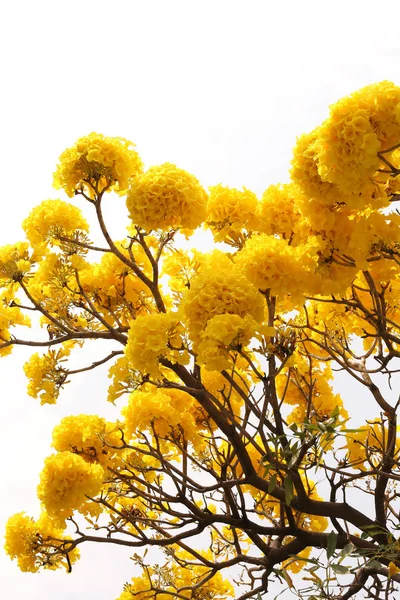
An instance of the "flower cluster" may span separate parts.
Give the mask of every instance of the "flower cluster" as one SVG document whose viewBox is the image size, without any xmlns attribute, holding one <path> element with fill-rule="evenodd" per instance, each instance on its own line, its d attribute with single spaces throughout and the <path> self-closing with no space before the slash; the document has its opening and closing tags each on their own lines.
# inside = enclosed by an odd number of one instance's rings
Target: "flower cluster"
<svg viewBox="0 0 400 600">
<path fill-rule="evenodd" d="M 12 349 L 12 345 L 5 345 L 2 347 L 3 342 L 7 343 L 12 338 L 9 329 L 18 325 L 23 326 L 30 326 L 31 322 L 28 316 L 24 314 L 19 306 L 19 301 L 15 298 L 13 293 L 9 290 L 5 289 L 0 292 L 0 356 L 4 356 L 10 353 Z"/>
<path fill-rule="evenodd" d="M 37 251 L 43 251 L 49 241 L 53 244 L 57 244 L 57 236 L 64 236 L 68 237 L 78 231 L 88 232 L 89 228 L 87 222 L 83 217 L 80 209 L 69 203 L 59 200 L 52 199 L 44 201 L 31 211 L 30 215 L 24 220 L 22 225 L 28 240 L 33 248 Z"/>
<path fill-rule="evenodd" d="M 78 455 L 84 459 L 87 463 L 98 463 L 105 467 L 109 465 L 112 461 L 116 451 L 112 446 L 121 446 L 121 436 L 115 425 L 96 415 L 88 415 L 82 414 L 75 416 L 70 416 L 63 418 L 53 431 L 53 446 L 58 452 L 69 451 Z"/>
<path fill-rule="evenodd" d="M 128 437 L 134 436 L 139 432 L 146 430 L 153 432 L 161 439 L 174 439 L 181 440 L 182 436 L 196 448 L 200 448 L 204 442 L 200 432 L 204 427 L 204 414 L 201 414 L 201 406 L 187 393 L 177 389 L 164 389 L 155 391 L 136 391 L 131 394 L 128 405 L 121 411 L 126 420 L 124 426 Z"/>
<path fill-rule="evenodd" d="M 218 185 L 210 188 L 209 198 L 207 204 L 207 210 L 206 223 L 213 233 L 215 241 L 224 241 L 230 238 L 234 239 L 241 234 L 243 230 L 253 229 L 254 225 L 254 218 L 258 202 L 257 196 L 248 189 L 239 190 Z"/>
<path fill-rule="evenodd" d="M 369 470 L 379 466 L 384 458 L 386 451 L 388 436 L 387 426 L 380 420 L 369 421 L 357 430 L 346 435 L 347 460 L 350 466 L 357 470 Z M 400 441 L 396 440 L 394 455 L 394 459 L 398 460 L 400 453 Z"/>
<path fill-rule="evenodd" d="M 302 423 L 306 417 L 312 422 L 322 422 L 329 419 L 334 410 L 338 408 L 341 418 L 346 419 L 348 414 L 344 407 L 341 395 L 333 392 L 332 385 L 333 374 L 329 365 L 324 368 L 314 367 L 310 376 L 310 366 L 307 360 L 301 356 L 296 355 L 293 361 L 293 366 L 288 373 L 282 373 L 276 378 L 277 392 L 287 406 L 295 406 L 288 416 L 288 423 Z"/>
<path fill-rule="evenodd" d="M 191 338 L 195 344 L 200 342 L 200 333 L 204 331 L 209 320 L 216 315 L 231 314 L 244 318 L 248 315 L 258 322 L 262 321 L 264 316 L 264 306 L 263 299 L 258 290 L 232 261 L 221 252 L 214 252 L 207 261 L 203 263 L 199 271 L 193 278 L 184 298 L 182 308 L 190 333 Z"/>
<path fill-rule="evenodd" d="M 306 287 L 305 281 L 315 272 L 317 265 L 317 258 L 311 239 L 311 244 L 293 247 L 284 239 L 264 234 L 254 236 L 246 242 L 244 249 L 237 254 L 236 263 L 242 267 L 246 276 L 256 288 L 263 290 L 270 290 L 272 295 L 290 295 L 297 298 L 309 290 L 310 279 Z"/>
<path fill-rule="evenodd" d="M 1 247 L 0 248 L 0 286 L 3 287 L 11 282 L 18 282 L 31 270 L 32 262 L 29 251 L 29 244 L 26 242 L 18 242 Z"/>
<path fill-rule="evenodd" d="M 298 193 L 293 183 L 280 186 L 276 185 L 272 185 L 266 189 L 259 204 L 258 202 L 256 215 L 257 223 L 257 231 L 271 235 L 279 234 L 286 239 L 290 239 L 295 230 L 295 226 L 300 217 L 300 212 L 296 202 Z"/>
<path fill-rule="evenodd" d="M 45 466 L 41 473 L 38 489 L 38 496 L 48 513 L 56 517 L 60 515 L 67 517 L 71 515 L 74 510 L 79 509 L 89 496 L 93 497 L 99 493 L 105 477 L 104 470 L 100 464 L 88 462 L 81 456 L 69 451 L 63 451 L 48 457 L 45 461 Z"/>
<path fill-rule="evenodd" d="M 206 214 L 206 205 L 207 195 L 196 178 L 192 175 L 170 163 L 166 163 L 160 166 L 152 167 L 134 180 L 128 192 L 127 199 L 127 207 L 133 223 L 147 230 L 159 229 L 163 230 L 178 229 L 187 229 L 192 230 L 196 228 L 204 221 Z"/>
<path fill-rule="evenodd" d="M 118 315 L 121 324 L 127 327 L 133 315 L 142 312 L 145 307 L 151 305 L 151 294 L 147 286 L 133 273 L 131 269 L 112 253 L 105 253 L 99 262 L 88 263 L 79 271 L 79 282 L 85 293 L 91 298 L 96 310 L 114 326 L 116 322 L 114 315 Z M 136 263 L 141 269 L 145 273 L 147 265 L 142 259 L 142 252 L 137 252 L 135 256 Z M 120 251 L 128 255 L 121 242 L 116 244 Z"/>
<path fill-rule="evenodd" d="M 105 190 L 109 191 L 113 189 L 120 193 L 126 192 L 132 179 L 142 171 L 142 163 L 138 154 L 134 149 L 134 144 L 126 139 L 118 137 L 107 137 L 101 134 L 92 133 L 87 136 L 80 138 L 73 147 L 69 148 L 62 154 L 54 176 L 54 185 L 56 189 L 64 189 L 68 196 L 71 197 L 78 192 L 85 192 L 91 198 Z"/>
<path fill-rule="evenodd" d="M 292 174 L 292 179 L 306 195 L 331 205 L 344 203 L 351 208 L 361 208 L 367 203 L 375 203 L 385 195 L 380 185 L 377 171 L 381 160 L 378 152 L 387 150 L 400 139 L 400 88 L 389 82 L 385 81 L 362 89 L 331 106 L 329 118 L 312 133 L 299 139 L 294 155 Z"/>
<path fill-rule="evenodd" d="M 187 364 L 189 357 L 183 345 L 183 329 L 179 317 L 176 313 L 160 314 L 138 316 L 136 320 L 131 322 L 128 338 L 128 342 L 124 350 L 130 368 L 140 371 L 144 374 L 148 374 L 157 379 L 160 375 L 159 359 L 165 359 L 173 362 L 178 362 L 182 364 Z"/>
<path fill-rule="evenodd" d="M 60 390 L 67 381 L 67 373 L 60 365 L 70 353 L 71 347 L 67 345 L 58 350 L 54 350 L 50 349 L 46 354 L 42 355 L 34 353 L 24 366 L 24 372 L 29 381 L 27 390 L 29 395 L 35 398 L 40 398 L 41 404 L 54 404 L 59 396 Z"/>
<path fill-rule="evenodd" d="M 158 598 L 166 600 L 176 594 L 176 590 L 185 589 L 192 595 L 186 595 L 181 597 L 194 597 L 191 593 L 190 589 L 193 583 L 204 579 L 205 583 L 201 587 L 199 598 L 206 600 L 226 600 L 234 597 L 234 586 L 217 571 L 212 577 L 206 577 L 210 569 L 200 562 L 196 564 L 189 552 L 173 549 L 179 563 L 171 562 L 162 568 L 148 567 L 142 576 L 132 578 L 132 583 L 126 585 L 124 590 L 117 600 L 145 600 L 149 598 L 148 594 L 155 581 L 164 582 L 160 584 L 166 593 L 157 593 Z M 209 550 L 198 554 L 204 555 L 206 560 L 210 561 L 214 559 L 213 553 Z"/>
<path fill-rule="evenodd" d="M 247 316 L 243 318 L 235 314 L 224 314 L 214 316 L 208 321 L 205 329 L 201 334 L 201 341 L 198 346 L 198 353 L 197 360 L 198 364 L 203 365 L 209 370 L 221 371 L 232 366 L 232 353 L 236 354 L 241 349 L 249 343 L 255 332 L 257 327 L 257 322 L 251 317 Z"/>
<path fill-rule="evenodd" d="M 11 559 L 17 559 L 19 568 L 24 572 L 36 572 L 42 567 L 49 569 L 55 569 L 61 565 L 69 569 L 71 564 L 79 558 L 79 554 L 77 550 L 68 551 L 68 539 L 63 540 L 63 530 L 57 528 L 46 513 L 42 513 L 38 520 L 34 520 L 23 513 L 18 513 L 9 518 L 6 526 L 5 541 L 5 550 Z M 65 561 L 68 554 L 69 564 Z"/>
</svg>

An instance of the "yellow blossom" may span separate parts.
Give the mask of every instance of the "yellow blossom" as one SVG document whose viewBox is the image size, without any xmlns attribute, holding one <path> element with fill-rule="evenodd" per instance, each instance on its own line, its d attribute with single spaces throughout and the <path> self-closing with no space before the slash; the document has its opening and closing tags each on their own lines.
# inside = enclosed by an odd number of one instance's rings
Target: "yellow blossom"
<svg viewBox="0 0 400 600">
<path fill-rule="evenodd" d="M 45 461 L 45 465 L 42 471 L 38 488 L 38 496 L 49 514 L 70 516 L 73 510 L 78 510 L 85 501 L 87 496 L 96 496 L 100 491 L 105 475 L 102 466 L 96 463 L 90 464 L 81 456 L 69 451 L 63 451 L 48 457 Z"/>
<path fill-rule="evenodd" d="M 28 239 L 32 247 L 36 250 L 42 251 L 47 243 L 57 244 L 57 236 L 71 236 L 77 231 L 82 231 L 87 232 L 89 228 L 87 223 L 79 209 L 71 204 L 60 200 L 45 200 L 40 205 L 33 209 L 28 217 L 24 220 L 22 225 Z"/>
<path fill-rule="evenodd" d="M 53 447 L 59 452 L 66 451 L 70 451 L 80 456 L 89 463 L 93 463 L 97 462 L 105 467 L 111 464 L 116 452 L 111 446 L 121 446 L 121 436 L 117 426 L 96 415 L 88 415 L 82 414 L 75 416 L 70 416 L 63 418 L 53 431 Z"/>
<path fill-rule="evenodd" d="M 230 259 L 222 253 L 215 252 L 209 261 L 205 261 L 197 274 L 191 281 L 190 288 L 186 291 L 182 306 L 185 319 L 188 325 L 191 337 L 197 344 L 200 340 L 200 334 L 205 328 L 209 320 L 216 315 L 233 314 L 243 318 L 248 315 L 258 322 L 263 321 L 264 311 L 264 305 L 263 298 L 256 288 Z"/>
<path fill-rule="evenodd" d="M 6 525 L 5 542 L 5 550 L 11 559 L 17 559 L 19 568 L 25 572 L 36 572 L 41 568 L 54 569 L 61 565 L 69 569 L 71 564 L 79 558 L 79 554 L 77 550 L 68 551 L 67 539 L 62 539 L 64 535 L 62 529 L 56 528 L 53 522 L 46 513 L 42 513 L 40 517 L 36 522 L 24 513 L 18 513 L 10 517 Z M 69 564 L 65 561 L 68 552 Z"/>
<path fill-rule="evenodd" d="M 42 356 L 37 353 L 33 354 L 29 360 L 24 364 L 24 371 L 29 381 L 28 386 L 28 394 L 35 398 L 40 398 L 41 404 L 54 404 L 58 397 L 62 386 L 67 383 L 67 371 L 61 367 L 61 363 L 65 362 L 66 358 L 70 353 L 71 347 L 67 345 L 58 350 L 50 350 Z"/>
<path fill-rule="evenodd" d="M 77 192 L 83 191 L 92 199 L 97 192 L 115 190 L 119 193 L 124 193 L 135 176 L 142 171 L 142 163 L 140 157 L 134 149 L 134 144 L 126 139 L 117 137 L 107 137 L 101 134 L 92 133 L 87 136 L 81 138 L 70 148 L 62 154 L 54 176 L 54 185 L 56 189 L 64 189 L 70 198 Z"/>
<path fill-rule="evenodd" d="M 234 238 L 241 234 L 242 230 L 252 229 L 255 222 L 254 218 L 258 202 L 257 197 L 254 193 L 244 188 L 243 191 L 232 188 L 228 188 L 221 185 L 210 187 L 210 193 L 207 205 L 207 211 L 206 224 L 212 230 L 215 241 L 223 241 L 229 238 Z"/>
<path fill-rule="evenodd" d="M 230 355 L 230 350 L 237 351 L 249 343 L 257 327 L 257 322 L 249 316 L 243 318 L 234 314 L 215 315 L 208 321 L 205 329 L 201 334 L 201 340 L 198 346 L 198 353 L 197 360 L 198 364 L 203 365 L 209 370 L 223 370 L 232 366 L 232 358 Z"/>
<path fill-rule="evenodd" d="M 127 207 L 133 223 L 147 230 L 158 229 L 166 230 L 181 228 L 192 230 L 199 226 L 205 219 L 207 195 L 196 178 L 192 175 L 170 163 L 166 163 L 160 166 L 152 167 L 133 181 L 127 196 Z"/>
<path fill-rule="evenodd" d="M 146 373 L 155 378 L 160 378 L 159 359 L 165 359 L 173 362 L 178 362 L 182 364 L 187 364 L 189 357 L 183 345 L 183 340 L 182 336 L 183 330 L 179 317 L 176 313 L 160 314 L 138 316 L 136 320 L 131 322 L 128 338 L 128 343 L 124 350 L 130 368 Z"/>
</svg>

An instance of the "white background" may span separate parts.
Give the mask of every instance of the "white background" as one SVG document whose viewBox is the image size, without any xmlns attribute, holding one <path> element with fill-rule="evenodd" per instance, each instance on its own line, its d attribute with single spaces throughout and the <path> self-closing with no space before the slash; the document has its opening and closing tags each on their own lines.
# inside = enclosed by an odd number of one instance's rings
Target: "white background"
<svg viewBox="0 0 400 600">
<path fill-rule="evenodd" d="M 42 199 L 59 197 L 50 184 L 59 153 L 92 130 L 113 136 L 123 136 L 135 142 L 146 166 L 169 161 L 195 174 L 205 186 L 219 183 L 238 187 L 245 186 L 260 194 L 269 184 L 287 181 L 291 151 L 297 136 L 312 129 L 326 117 L 329 104 L 367 84 L 387 79 L 400 83 L 399 0 L 251 1 L 218 0 L 154 1 L 117 0 L 5 1 L 0 8 L 1 83 L 0 102 L 0 158 L 1 196 L 0 245 L 22 239 L 21 221 Z M 57 406 L 41 406 L 27 395 L 22 365 L 30 353 L 16 347 L 12 356 L 0 361 L 1 393 L 1 457 L 0 532 L 8 516 L 22 510 L 37 518 L 36 487 L 45 456 L 49 455 L 52 429 L 63 415 L 95 412 L 113 419 L 118 411 L 105 403 L 106 375 L 83 376 L 68 385 Z M 82 557 L 71 576 L 59 571 L 32 575 L 23 573 L 0 551 L 0 596 L 9 599 L 114 600 L 133 573 L 127 549 L 91 546 L 82 548 Z M 123 200 L 112 198 L 107 212 L 116 236 L 124 213 Z M 81 353 L 85 362 L 93 360 L 90 349 Z M 342 395 L 355 396 L 349 386 Z"/>
</svg>

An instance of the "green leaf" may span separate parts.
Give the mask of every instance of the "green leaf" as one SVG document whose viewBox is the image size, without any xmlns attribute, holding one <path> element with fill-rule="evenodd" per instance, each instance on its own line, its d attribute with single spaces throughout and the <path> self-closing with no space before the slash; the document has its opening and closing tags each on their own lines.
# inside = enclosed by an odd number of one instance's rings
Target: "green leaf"
<svg viewBox="0 0 400 600">
<path fill-rule="evenodd" d="M 294 492 L 293 483 L 291 477 L 287 475 L 284 482 L 285 498 L 285 502 L 289 507 L 294 496 Z"/>
<path fill-rule="evenodd" d="M 337 404 L 331 413 L 331 418 L 335 418 L 335 417 L 339 416 L 339 412 L 340 412 L 338 405 Z"/>
<path fill-rule="evenodd" d="M 331 564 L 332 570 L 337 574 L 345 574 L 349 573 L 349 568 L 342 565 L 336 564 Z"/>
<path fill-rule="evenodd" d="M 341 551 L 340 554 L 341 559 L 343 559 L 349 555 L 354 551 L 355 547 L 352 543 L 349 543 L 345 545 Z"/>
<path fill-rule="evenodd" d="M 327 556 L 328 560 L 332 557 L 336 549 L 337 542 L 338 536 L 334 531 L 332 531 L 328 534 L 327 539 Z"/>
<path fill-rule="evenodd" d="M 300 450 L 296 450 L 292 455 L 290 458 L 290 459 L 287 464 L 287 468 L 289 469 L 293 467 L 293 466 L 296 462 L 299 456 L 300 452 Z"/>
<path fill-rule="evenodd" d="M 269 480 L 268 485 L 268 493 L 271 494 L 274 490 L 276 486 L 277 474 L 275 474 L 277 473 L 273 474 Z"/>
</svg>

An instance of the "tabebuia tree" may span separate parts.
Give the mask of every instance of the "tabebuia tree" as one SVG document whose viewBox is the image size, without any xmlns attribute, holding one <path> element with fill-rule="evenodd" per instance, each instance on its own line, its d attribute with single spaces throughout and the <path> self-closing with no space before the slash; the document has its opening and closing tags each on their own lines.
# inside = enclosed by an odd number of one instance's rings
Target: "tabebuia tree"
<svg viewBox="0 0 400 600">
<path fill-rule="evenodd" d="M 394 205 L 400 192 L 400 88 L 387 81 L 361 89 L 331 106 L 328 120 L 295 142 L 290 183 L 269 185 L 260 199 L 253 192 L 216 185 L 206 192 L 194 176 L 170 163 L 145 169 L 131 141 L 91 133 L 62 154 L 53 181 L 71 200 L 44 200 L 23 222 L 26 240 L 0 248 L 0 331 L 2 356 L 21 344 L 37 348 L 24 367 L 30 395 L 52 405 L 71 376 L 86 377 L 91 370 L 108 368 L 111 385 L 103 397 L 117 405 L 112 423 L 94 413 L 65 417 L 54 429 L 51 454 L 45 461 L 37 491 L 43 512 L 33 518 L 22 512 L 10 517 L 6 530 L 6 550 L 24 571 L 73 567 L 86 542 L 123 545 L 137 564 L 132 581 L 120 584 L 119 600 L 260 598 L 269 594 L 311 599 L 390 598 L 400 580 L 399 502 L 398 377 L 400 362 L 400 216 Z M 127 237 L 113 240 L 103 212 L 104 204 L 125 202 L 127 210 Z M 72 370 L 68 361 L 88 339 L 104 347 L 102 358 Z M 212 232 L 215 244 L 213 251 L 184 250 L 181 241 L 202 227 Z M 103 241 L 92 241 L 83 209 L 96 217 Z M 31 339 L 19 331 L 37 317 L 42 327 Z M 367 394 L 374 409 L 363 411 Z"/>
</svg>

